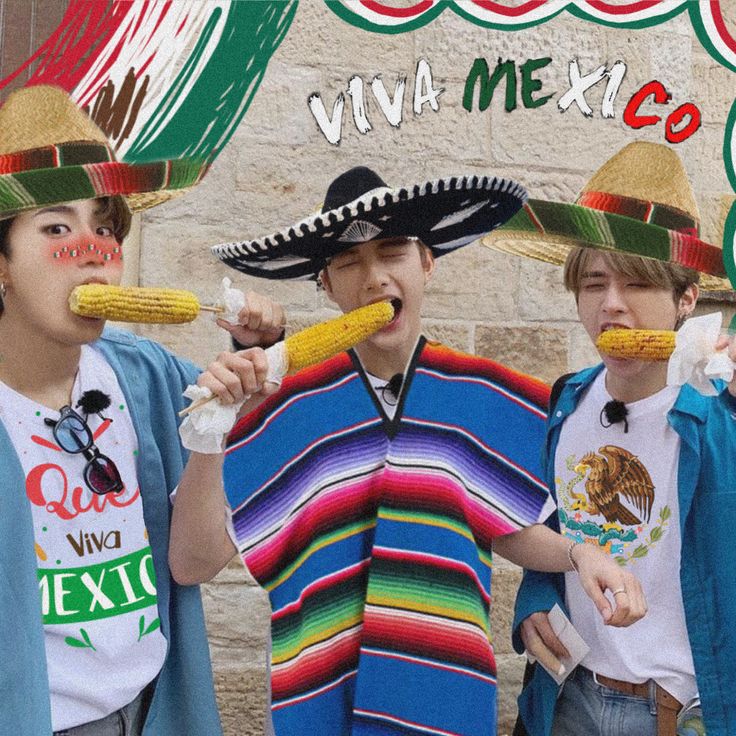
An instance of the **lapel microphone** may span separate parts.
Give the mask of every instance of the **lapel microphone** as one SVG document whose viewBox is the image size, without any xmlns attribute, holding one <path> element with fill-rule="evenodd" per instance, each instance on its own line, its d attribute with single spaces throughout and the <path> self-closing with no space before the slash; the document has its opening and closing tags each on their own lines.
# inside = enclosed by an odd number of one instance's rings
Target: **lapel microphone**
<svg viewBox="0 0 736 736">
<path fill-rule="evenodd" d="M 402 387 L 404 378 L 402 373 L 398 373 L 393 375 L 390 379 L 387 384 L 387 390 L 391 393 L 398 398 L 400 392 Z"/>
<path fill-rule="evenodd" d="M 383 399 L 388 405 L 393 406 L 397 404 L 402 385 L 403 385 L 404 377 L 402 373 L 395 373 L 381 389 Z"/>
<path fill-rule="evenodd" d="M 599 417 L 599 421 L 604 428 L 607 428 L 618 422 L 623 422 L 624 426 L 624 433 L 628 433 L 628 423 L 626 418 L 628 414 L 628 410 L 623 402 L 616 400 L 610 400 L 604 406 Z M 606 420 L 604 423 L 604 415 Z"/>
<path fill-rule="evenodd" d="M 75 407 L 81 408 L 87 416 L 95 414 L 99 414 L 110 406 L 111 400 L 109 396 L 100 390 L 93 389 L 83 392 Z"/>
</svg>

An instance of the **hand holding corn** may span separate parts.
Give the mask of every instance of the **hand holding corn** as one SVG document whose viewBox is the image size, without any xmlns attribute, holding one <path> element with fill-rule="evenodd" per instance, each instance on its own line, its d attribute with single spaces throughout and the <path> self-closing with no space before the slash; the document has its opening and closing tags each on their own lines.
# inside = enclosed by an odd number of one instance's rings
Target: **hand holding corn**
<svg viewBox="0 0 736 736">
<path fill-rule="evenodd" d="M 283 309 L 279 303 L 259 293 L 252 291 L 246 293 L 230 288 L 230 280 L 226 278 L 223 281 L 223 289 L 219 303 L 226 305 L 226 312 L 218 317 L 217 324 L 228 332 L 242 346 L 257 345 L 263 347 L 271 345 L 280 339 L 285 327 L 286 319 Z"/>
<path fill-rule="evenodd" d="M 215 312 L 220 316 L 216 323 L 228 332 L 242 345 L 269 345 L 278 340 L 283 331 L 285 320 L 284 312 L 281 306 L 267 297 L 251 291 L 244 295 L 240 290 L 230 288 L 231 280 L 224 278 L 218 303 L 213 306 L 201 305 L 194 293 L 185 290 L 151 287 L 125 287 L 102 284 L 88 284 L 76 287 L 69 296 L 69 304 L 72 311 L 83 316 L 126 322 L 172 324 L 189 322 L 195 319 L 201 311 Z"/>
<path fill-rule="evenodd" d="M 224 438 L 232 427 L 238 413 L 251 394 L 259 393 L 263 396 L 274 391 L 287 371 L 294 371 L 322 361 L 360 342 L 390 322 L 394 314 L 393 307 L 386 301 L 361 308 L 335 319 L 306 329 L 267 349 L 253 348 L 236 353 L 224 353 L 200 376 L 199 385 L 187 387 L 184 395 L 193 400 L 192 404 L 180 414 L 187 414 L 179 429 L 183 446 L 196 452 L 208 454 L 221 452 Z"/>
<path fill-rule="evenodd" d="M 305 367 L 319 363 L 357 344 L 388 324 L 393 319 L 394 311 L 390 302 L 377 302 L 357 309 L 333 319 L 304 329 L 287 338 L 283 343 L 278 343 L 266 349 L 265 353 L 268 363 L 269 380 L 273 376 L 279 381 L 288 372 L 295 372 Z M 208 370 L 224 385 L 226 372 L 216 363 L 212 363 Z M 214 399 L 214 395 L 194 402 L 179 414 L 185 415 Z M 238 354 L 226 354 L 220 357 L 222 361 L 232 363 L 237 359 Z M 231 400 L 236 401 L 242 399 L 236 387 L 229 391 Z"/>
</svg>

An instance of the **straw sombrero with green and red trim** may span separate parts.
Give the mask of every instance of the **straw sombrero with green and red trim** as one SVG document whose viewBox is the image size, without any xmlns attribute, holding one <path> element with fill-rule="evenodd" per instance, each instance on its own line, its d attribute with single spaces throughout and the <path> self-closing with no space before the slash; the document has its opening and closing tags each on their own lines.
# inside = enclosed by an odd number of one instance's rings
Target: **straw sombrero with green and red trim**
<svg viewBox="0 0 736 736">
<path fill-rule="evenodd" d="M 132 211 L 147 209 L 184 193 L 198 182 L 206 171 L 206 163 L 200 160 L 181 159 L 135 163 L 117 162 L 106 135 L 73 101 L 63 89 L 45 85 L 20 88 L 10 94 L 0 109 L 0 220 L 22 211 L 65 202 L 108 196 L 122 195 Z"/>
<path fill-rule="evenodd" d="M 561 265 L 572 247 L 590 247 L 671 262 L 699 271 L 701 275 L 701 287 L 710 290 L 730 290 L 732 286 L 727 278 L 721 249 L 699 238 L 700 215 L 686 172 L 677 154 L 665 145 L 639 141 L 629 144 L 607 161 L 593 176 L 573 204 L 529 199 L 520 211 L 500 228 L 482 239 L 483 244 L 493 249 Z"/>
</svg>

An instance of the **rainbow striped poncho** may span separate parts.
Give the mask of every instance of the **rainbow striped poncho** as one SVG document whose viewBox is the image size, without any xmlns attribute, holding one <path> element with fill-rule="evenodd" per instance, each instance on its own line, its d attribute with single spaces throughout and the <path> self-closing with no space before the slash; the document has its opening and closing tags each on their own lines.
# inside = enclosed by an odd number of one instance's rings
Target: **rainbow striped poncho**
<svg viewBox="0 0 736 736">
<path fill-rule="evenodd" d="M 272 709 L 276 735 L 367 736 L 406 734 L 493 736 L 496 722 L 496 670 L 489 625 L 493 538 L 545 519 L 553 508 L 539 471 L 548 391 L 546 385 L 486 360 L 462 354 L 421 339 L 414 354 L 393 421 L 384 414 L 356 355 L 351 351 L 287 379 L 278 393 L 237 425 L 229 440 L 224 473 L 239 549 L 254 578 L 268 591 L 272 607 Z"/>
</svg>

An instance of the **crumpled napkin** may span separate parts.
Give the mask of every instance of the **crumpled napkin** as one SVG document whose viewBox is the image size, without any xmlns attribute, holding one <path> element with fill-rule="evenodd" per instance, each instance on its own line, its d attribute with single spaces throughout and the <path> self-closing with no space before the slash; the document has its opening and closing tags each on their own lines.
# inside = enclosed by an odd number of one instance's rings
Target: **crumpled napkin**
<svg viewBox="0 0 736 736">
<path fill-rule="evenodd" d="M 187 415 L 180 425 L 179 432 L 183 446 L 189 450 L 205 454 L 216 454 L 222 452 L 225 438 L 232 428 L 242 405 L 251 397 L 247 396 L 239 403 L 224 405 L 218 400 L 209 401 Z M 265 350 L 268 361 L 268 370 L 266 380 L 279 386 L 288 369 L 288 357 L 285 342 L 279 342 Z M 188 385 L 183 395 L 193 401 L 213 396 L 210 390 L 196 385 Z"/>
<path fill-rule="evenodd" d="M 212 314 L 214 319 L 222 319 L 232 324 L 238 324 L 238 315 L 241 310 L 245 306 L 246 300 L 245 294 L 240 290 L 232 288 L 232 282 L 230 278 L 224 277 L 221 283 L 221 290 L 217 305 L 223 307 L 224 312 Z"/>
<path fill-rule="evenodd" d="M 717 395 L 717 391 L 710 380 L 719 378 L 727 382 L 732 380 L 736 364 L 728 356 L 726 351 L 716 352 L 714 347 L 721 331 L 723 315 L 719 312 L 688 319 L 678 331 L 675 340 L 675 348 L 668 362 L 667 385 L 681 385 L 688 383 L 704 395 Z"/>
<path fill-rule="evenodd" d="M 215 454 L 223 451 L 223 440 L 234 424 L 242 403 L 236 404 L 223 405 L 219 400 L 213 400 L 206 403 L 186 416 L 180 425 L 179 432 L 183 446 L 187 449 L 205 454 Z M 188 385 L 183 394 L 193 402 L 211 397 L 212 393 L 208 388 L 195 385 Z"/>
</svg>

